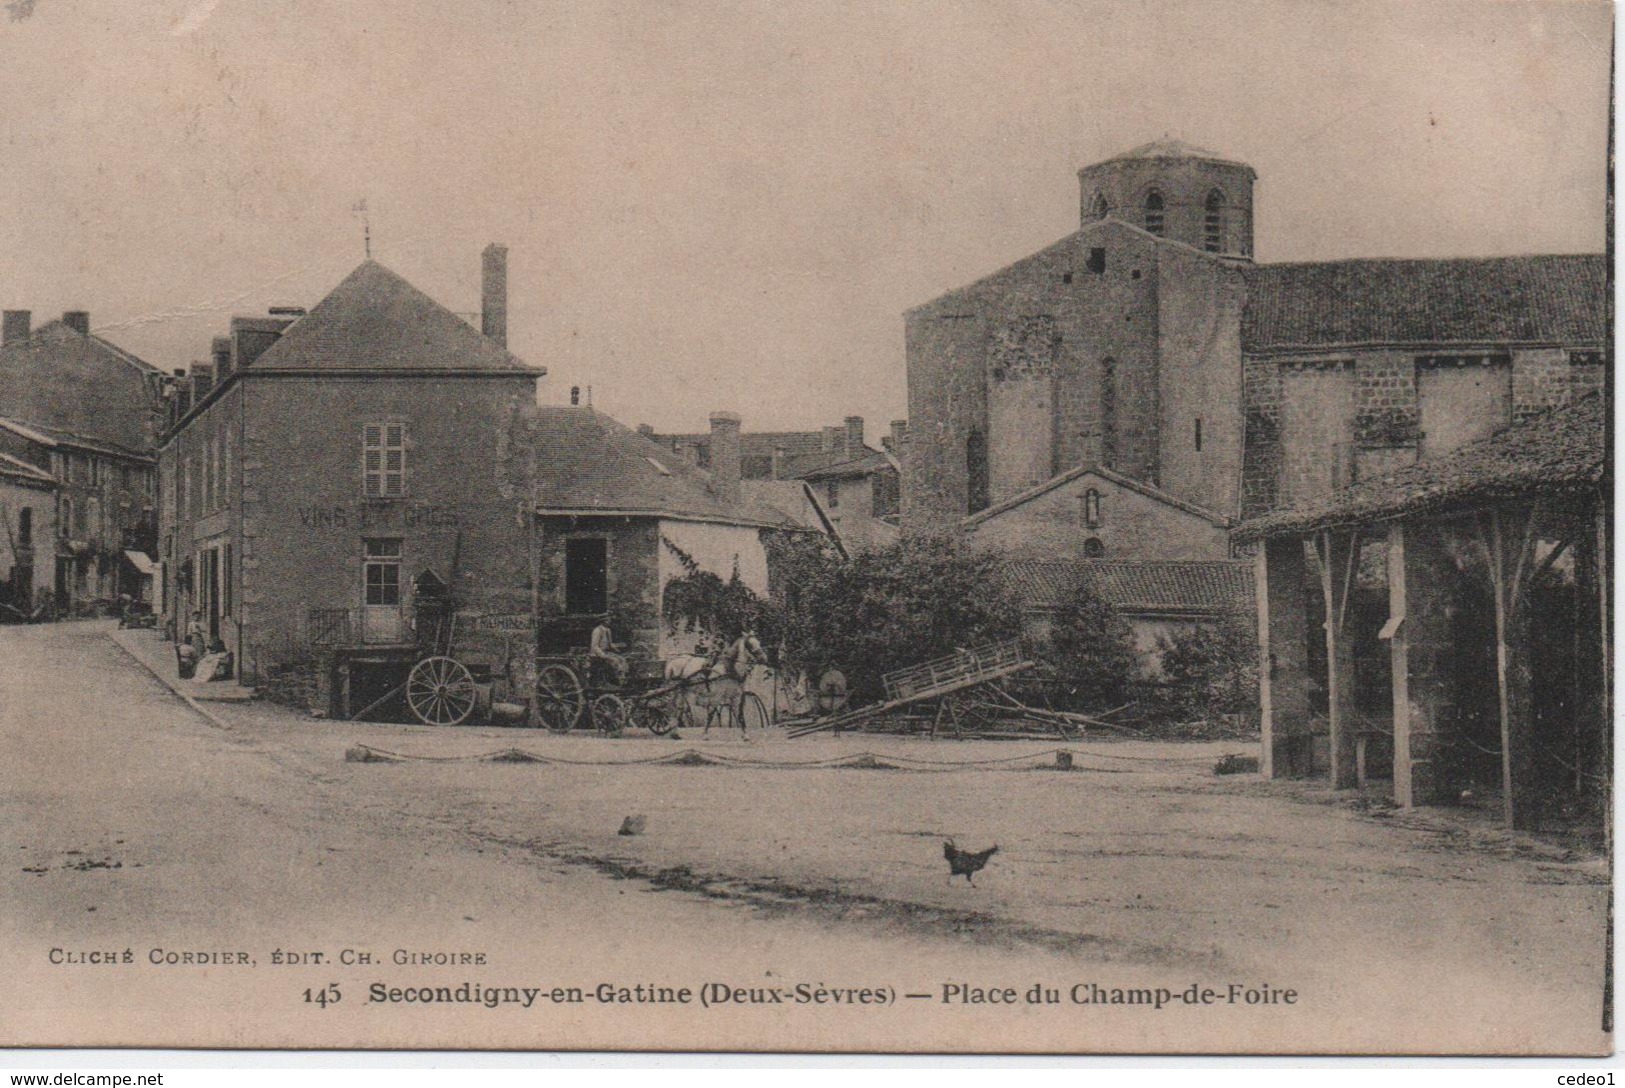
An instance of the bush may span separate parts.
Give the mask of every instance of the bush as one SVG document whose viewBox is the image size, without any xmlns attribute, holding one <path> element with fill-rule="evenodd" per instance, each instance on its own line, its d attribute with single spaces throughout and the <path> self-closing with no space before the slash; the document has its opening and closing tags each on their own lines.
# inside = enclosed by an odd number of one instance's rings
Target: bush
<svg viewBox="0 0 1625 1088">
<path fill-rule="evenodd" d="M 973 551 L 946 537 L 909 537 L 895 545 L 846 559 L 824 541 L 789 538 L 769 540 L 777 646 L 782 647 L 785 665 L 813 678 L 829 668 L 842 670 L 855 704 L 883 699 L 883 674 L 965 648 L 1018 635 L 1021 627 L 1019 605 L 1007 587 L 999 560 L 993 554 Z"/>
<path fill-rule="evenodd" d="M 1151 700 L 1160 712 L 1176 721 L 1213 720 L 1232 715 L 1254 715 L 1257 707 L 1257 647 L 1252 626 L 1238 618 L 1220 622 L 1197 625 L 1170 638 L 1159 638 L 1162 680 L 1152 686 Z"/>
<path fill-rule="evenodd" d="M 1124 619 L 1102 598 L 1087 579 L 1083 579 L 1057 617 L 1038 653 L 1045 677 L 1052 681 L 1053 699 L 1069 710 L 1102 712 L 1130 701 L 1139 672 L 1139 662 L 1130 628 Z"/>
</svg>

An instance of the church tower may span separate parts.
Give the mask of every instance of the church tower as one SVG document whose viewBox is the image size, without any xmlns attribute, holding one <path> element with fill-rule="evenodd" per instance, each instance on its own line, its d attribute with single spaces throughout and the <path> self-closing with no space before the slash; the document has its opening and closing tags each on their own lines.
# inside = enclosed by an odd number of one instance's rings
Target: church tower
<svg viewBox="0 0 1625 1088">
<path fill-rule="evenodd" d="M 1109 216 L 1197 249 L 1229 257 L 1251 259 L 1253 251 L 1253 185 L 1257 174 L 1248 165 L 1223 159 L 1215 153 L 1174 140 L 1166 139 L 1144 145 L 1079 171 L 1081 223 L 1085 226 Z"/>
</svg>

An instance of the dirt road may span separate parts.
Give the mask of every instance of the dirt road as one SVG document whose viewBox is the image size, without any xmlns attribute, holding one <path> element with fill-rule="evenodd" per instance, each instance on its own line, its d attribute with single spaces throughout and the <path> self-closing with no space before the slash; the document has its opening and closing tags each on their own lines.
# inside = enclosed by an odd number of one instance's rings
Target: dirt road
<svg viewBox="0 0 1625 1088">
<path fill-rule="evenodd" d="M 627 766 L 450 760 L 514 746 L 563 760 L 629 760 L 686 746 L 774 764 L 868 750 L 915 759 L 1005 759 L 1047 747 L 862 740 L 567 741 L 522 730 L 435 730 L 313 722 L 258 705 L 217 708 L 225 728 L 195 714 L 88 623 L 0 630 L 0 721 L 8 751 L 0 813 L 7 872 L 0 965 L 21 983 L 0 1000 L 5 1041 L 219 1045 L 822 1048 L 860 1049 L 1598 1051 L 1606 874 L 1602 863 L 1438 819 L 1378 818 L 1205 773 L 1218 749 L 1128 744 L 1083 746 L 1074 773 L 991 766 L 923 771 L 694 766 Z M 973 887 L 947 883 L 940 838 L 1002 848 Z M 385 763 L 344 761 L 356 742 L 424 758 Z M 327 962 L 274 965 L 276 951 L 319 952 Z M 59 961 L 128 949 L 132 964 Z M 1162 989 L 1163 1008 L 1109 1002 Z M 645 835 L 617 836 L 623 816 L 646 815 Z M 664 1005 L 638 1001 L 639 984 L 666 989 Z M 740 1003 L 701 1004 L 721 988 Z M 343 1000 L 315 1003 L 331 982 Z"/>
</svg>

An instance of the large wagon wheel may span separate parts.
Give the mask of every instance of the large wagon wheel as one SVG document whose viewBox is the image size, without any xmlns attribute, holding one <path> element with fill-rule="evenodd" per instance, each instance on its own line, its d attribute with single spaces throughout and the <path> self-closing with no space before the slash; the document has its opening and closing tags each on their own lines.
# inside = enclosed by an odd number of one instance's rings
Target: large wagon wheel
<svg viewBox="0 0 1625 1088">
<path fill-rule="evenodd" d="M 586 696 L 576 672 L 566 666 L 554 664 L 543 668 L 537 677 L 535 712 L 549 731 L 564 733 L 575 727 L 586 706 Z"/>
<path fill-rule="evenodd" d="M 409 675 L 406 688 L 408 706 L 419 720 L 428 725 L 452 726 L 462 723 L 474 711 L 477 701 L 477 689 L 470 671 L 453 657 L 435 656 L 420 661 L 414 665 Z"/>
<path fill-rule="evenodd" d="M 599 733 L 607 737 L 621 736 L 630 719 L 630 708 L 628 703 L 618 695 L 611 693 L 604 693 L 592 701 L 592 721 L 595 728 Z"/>
</svg>

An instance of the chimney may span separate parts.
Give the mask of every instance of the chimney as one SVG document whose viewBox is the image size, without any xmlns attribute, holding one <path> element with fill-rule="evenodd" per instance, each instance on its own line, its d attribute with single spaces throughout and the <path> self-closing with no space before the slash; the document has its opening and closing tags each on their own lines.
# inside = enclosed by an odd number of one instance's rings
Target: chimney
<svg viewBox="0 0 1625 1088">
<path fill-rule="evenodd" d="M 229 369 L 240 370 L 252 364 L 279 339 L 283 331 L 292 323 L 292 319 L 281 317 L 272 318 L 232 317 L 230 325 L 231 362 Z"/>
<path fill-rule="evenodd" d="M 192 402 L 192 383 L 188 378 L 185 368 L 175 369 L 175 395 L 177 419 L 184 417 L 190 409 Z"/>
<path fill-rule="evenodd" d="M 710 416 L 710 468 L 719 497 L 728 502 L 739 502 L 741 490 L 741 417 L 735 413 L 715 410 Z"/>
<path fill-rule="evenodd" d="M 835 452 L 843 441 L 843 429 L 838 426 L 824 426 L 821 432 L 821 452 L 826 453 Z"/>
<path fill-rule="evenodd" d="M 31 312 L 26 310 L 5 310 L 3 314 L 3 330 L 0 330 L 0 345 L 7 345 L 27 340 L 31 334 Z"/>
<path fill-rule="evenodd" d="M 787 451 L 783 445 L 775 445 L 772 452 L 772 461 L 771 478 L 775 480 L 785 479 L 786 467 L 785 463 Z"/>
<path fill-rule="evenodd" d="M 581 391 L 579 386 L 572 386 L 570 389 L 570 404 L 572 407 L 580 405 L 580 395 Z"/>
<path fill-rule="evenodd" d="M 222 380 L 232 372 L 232 338 L 228 336 L 213 337 L 211 344 L 211 354 L 216 380 Z"/>
<path fill-rule="evenodd" d="M 90 336 L 90 326 L 89 313 L 85 311 L 65 311 L 62 316 L 62 323 L 80 335 L 86 337 Z"/>
<path fill-rule="evenodd" d="M 506 349 L 507 343 L 507 247 L 497 243 L 490 243 L 482 253 L 482 291 L 481 332 Z"/>
<path fill-rule="evenodd" d="M 864 418 L 859 416 L 849 416 L 844 419 L 846 456 L 850 459 L 859 457 L 864 449 Z"/>
<path fill-rule="evenodd" d="M 199 362 L 194 362 L 191 368 L 192 396 L 193 403 L 201 402 L 208 394 L 214 384 L 215 374 L 213 365 Z"/>
<path fill-rule="evenodd" d="M 640 423 L 637 427 L 637 432 L 642 436 L 646 438 L 653 439 L 656 433 L 652 425 L 645 423 Z"/>
<path fill-rule="evenodd" d="M 908 437 L 908 420 L 891 420 L 890 427 L 890 451 L 896 457 L 902 457 L 903 447 Z"/>
</svg>

